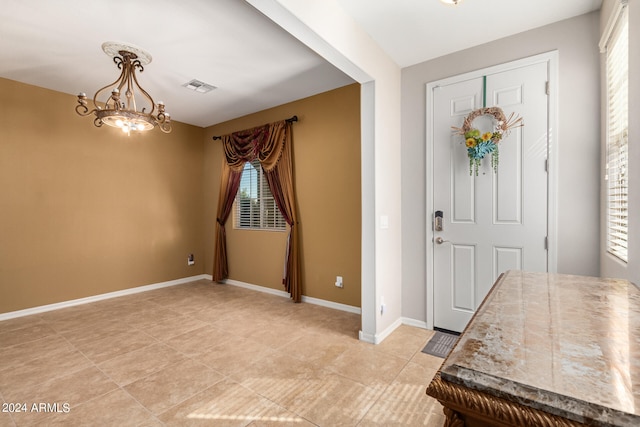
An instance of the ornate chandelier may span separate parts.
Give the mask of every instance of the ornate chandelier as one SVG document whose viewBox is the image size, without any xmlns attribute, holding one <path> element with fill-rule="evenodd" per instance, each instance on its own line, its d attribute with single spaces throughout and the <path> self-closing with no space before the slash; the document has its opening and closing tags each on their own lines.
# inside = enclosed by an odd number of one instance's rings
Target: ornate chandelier
<svg viewBox="0 0 640 427">
<path fill-rule="evenodd" d="M 122 129 L 122 131 L 128 134 L 132 131 L 146 131 L 158 126 L 162 132 L 167 133 L 171 132 L 170 115 L 165 112 L 165 105 L 161 101 L 156 104 L 150 95 L 139 84 L 136 75 L 136 70 L 144 71 L 143 66 L 151 62 L 151 55 L 143 50 L 138 48 L 113 42 L 104 42 L 102 46 L 103 51 L 112 58 L 114 62 L 121 71 L 119 78 L 114 82 L 98 90 L 93 97 L 94 108 L 90 111 L 87 105 L 87 95 L 81 92 L 78 96 L 78 104 L 75 109 L 80 116 L 95 115 L 94 125 L 100 127 L 104 124 Z M 142 95 L 140 106 L 135 100 L 136 91 Z"/>
</svg>

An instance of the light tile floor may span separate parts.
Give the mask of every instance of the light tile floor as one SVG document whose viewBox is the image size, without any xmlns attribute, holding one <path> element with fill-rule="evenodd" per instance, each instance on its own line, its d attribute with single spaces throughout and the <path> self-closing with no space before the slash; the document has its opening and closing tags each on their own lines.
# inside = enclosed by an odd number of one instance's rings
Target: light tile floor
<svg viewBox="0 0 640 427">
<path fill-rule="evenodd" d="M 440 404 L 426 395 L 424 391 L 443 360 L 420 352 L 434 332 L 402 325 L 378 346 L 357 341 L 361 316 L 305 303 L 295 304 L 286 298 L 204 280 L 187 284 L 0 322 L 0 426 L 62 425 L 67 426 L 176 426 L 195 425 L 234 426 L 443 426 L 444 418 Z"/>
</svg>

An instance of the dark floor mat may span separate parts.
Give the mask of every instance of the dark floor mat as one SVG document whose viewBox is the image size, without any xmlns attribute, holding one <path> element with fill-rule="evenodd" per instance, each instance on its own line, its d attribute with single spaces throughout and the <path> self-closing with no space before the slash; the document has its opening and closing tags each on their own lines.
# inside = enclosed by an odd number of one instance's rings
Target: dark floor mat
<svg viewBox="0 0 640 427">
<path fill-rule="evenodd" d="M 457 341 L 459 336 L 438 331 L 435 331 L 434 335 L 429 341 L 422 351 L 424 353 L 443 358 L 447 356 Z"/>
</svg>

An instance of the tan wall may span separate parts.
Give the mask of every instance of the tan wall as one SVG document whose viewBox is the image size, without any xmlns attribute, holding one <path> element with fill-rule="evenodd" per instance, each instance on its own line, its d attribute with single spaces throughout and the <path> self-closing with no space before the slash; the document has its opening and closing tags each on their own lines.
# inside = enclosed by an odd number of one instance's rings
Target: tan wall
<svg viewBox="0 0 640 427">
<path fill-rule="evenodd" d="M 94 128 L 91 118 L 81 118 L 74 113 L 75 97 L 0 78 L 0 313 L 69 300 L 143 285 L 203 274 L 203 226 L 202 181 L 203 129 L 175 122 L 172 134 L 164 134 L 157 130 L 144 134 L 127 136 L 112 128 Z M 196 265 L 188 268 L 186 261 L 188 253 L 195 253 Z"/>
<path fill-rule="evenodd" d="M 298 115 L 299 119 L 293 126 L 294 171 L 300 218 L 303 273 L 303 295 L 360 307 L 361 273 L 360 269 L 361 249 L 360 120 L 360 86 L 355 84 L 217 125 L 205 130 L 205 237 L 206 274 L 212 273 L 213 239 L 220 179 L 219 174 L 223 154 L 219 141 L 212 140 L 212 135 L 222 135 Z M 228 222 L 227 231 L 230 279 L 281 290 L 282 270 L 284 256 L 286 233 L 233 229 L 232 222 Z M 344 276 L 344 289 L 335 288 L 334 284 L 336 275 Z"/>
<path fill-rule="evenodd" d="M 172 134 L 156 132 L 127 136 L 112 128 L 94 128 L 91 119 L 79 117 L 74 112 L 76 97 L 0 78 L 0 276 L 0 313 L 8 312 L 212 272 L 213 230 L 219 185 L 220 147 L 211 137 L 297 115 L 301 120 L 293 126 L 294 157 L 301 226 L 304 295 L 360 307 L 360 150 L 359 85 L 352 85 L 205 129 L 174 122 Z M 241 231 L 229 228 L 230 278 L 282 290 L 281 277 L 286 233 Z M 336 274 L 344 276 L 344 290 L 333 286 Z M 194 252 L 197 265 L 187 267 L 186 256 Z M 237 254 L 245 254 L 252 263 L 243 262 Z"/>
</svg>

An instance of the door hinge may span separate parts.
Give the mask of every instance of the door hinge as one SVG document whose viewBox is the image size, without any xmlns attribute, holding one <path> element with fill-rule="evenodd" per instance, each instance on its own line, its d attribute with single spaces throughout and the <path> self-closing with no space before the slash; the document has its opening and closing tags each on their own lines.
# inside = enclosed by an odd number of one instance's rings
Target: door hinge
<svg viewBox="0 0 640 427">
<path fill-rule="evenodd" d="M 550 83 L 551 82 L 547 81 L 545 83 L 545 94 L 548 95 L 550 94 Z"/>
<path fill-rule="evenodd" d="M 545 168 L 545 172 L 548 172 L 549 168 L 549 163 L 548 159 L 545 159 L 545 163 L 544 168 Z"/>
<path fill-rule="evenodd" d="M 549 237 L 545 236 L 544 245 L 544 249 L 547 250 L 548 250 L 548 245 L 549 243 L 548 238 Z"/>
</svg>

